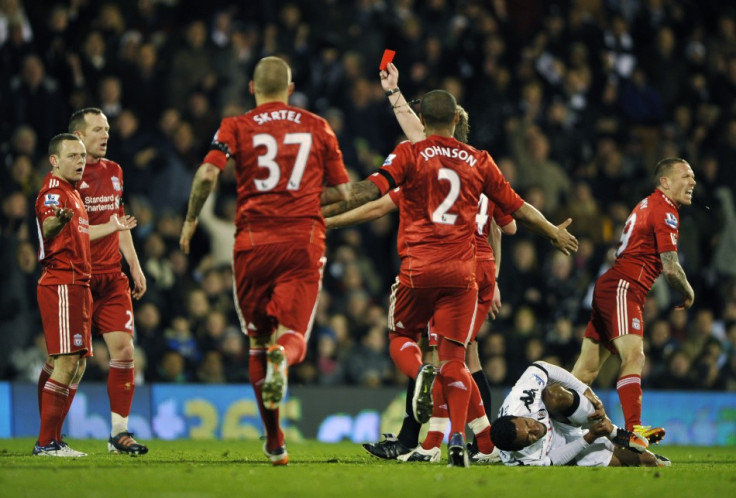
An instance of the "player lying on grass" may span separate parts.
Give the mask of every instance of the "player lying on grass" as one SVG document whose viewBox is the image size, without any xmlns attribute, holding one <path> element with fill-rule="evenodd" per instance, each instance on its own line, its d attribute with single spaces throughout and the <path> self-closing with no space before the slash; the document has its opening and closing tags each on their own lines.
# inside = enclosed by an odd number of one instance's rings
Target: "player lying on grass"
<svg viewBox="0 0 736 498">
<path fill-rule="evenodd" d="M 557 466 L 564 465 L 591 466 L 670 466 L 671 462 L 667 458 L 654 454 L 647 450 L 649 443 L 643 436 L 617 427 L 607 417 L 600 401 L 591 389 L 564 369 L 539 360 L 525 370 L 504 401 L 499 413 L 499 418 L 494 421 L 491 430 L 491 438 L 499 450 L 502 462 L 507 465 Z"/>
</svg>

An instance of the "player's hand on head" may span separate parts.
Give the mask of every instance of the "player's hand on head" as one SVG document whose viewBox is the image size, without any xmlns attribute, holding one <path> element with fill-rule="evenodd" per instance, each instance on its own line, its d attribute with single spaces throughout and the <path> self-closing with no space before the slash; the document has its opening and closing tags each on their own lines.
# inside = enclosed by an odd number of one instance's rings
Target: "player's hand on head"
<svg viewBox="0 0 736 498">
<path fill-rule="evenodd" d="M 179 242 L 180 248 L 184 254 L 188 255 L 190 251 L 190 242 L 193 235 L 196 230 L 198 224 L 198 220 L 196 219 L 194 220 L 185 220 L 182 229 Z"/>
<path fill-rule="evenodd" d="M 568 218 L 564 222 L 557 226 L 557 234 L 555 238 L 552 242 L 553 246 L 568 256 L 572 253 L 577 252 L 578 248 L 578 242 L 577 238 L 567 231 L 567 227 L 572 223 L 572 219 Z"/>
</svg>

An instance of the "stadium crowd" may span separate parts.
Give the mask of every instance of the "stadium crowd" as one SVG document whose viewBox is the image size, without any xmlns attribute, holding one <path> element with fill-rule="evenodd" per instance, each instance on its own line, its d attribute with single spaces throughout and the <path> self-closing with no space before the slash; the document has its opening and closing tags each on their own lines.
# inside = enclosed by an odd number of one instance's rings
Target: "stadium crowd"
<svg viewBox="0 0 736 498">
<path fill-rule="evenodd" d="M 384 47 L 395 49 L 404 96 L 417 99 L 432 88 L 446 88 L 470 112 L 470 144 L 489 150 L 512 186 L 556 224 L 572 216 L 570 231 L 580 239 L 580 250 L 571 258 L 525 233 L 504 237 L 499 280 L 503 304 L 499 317 L 483 326 L 478 338 L 484 370 L 493 386 L 509 386 L 533 361 L 541 359 L 571 369 L 579 352 L 596 277 L 610 265 L 626 218 L 634 204 L 653 190 L 652 168 L 663 156 L 685 157 L 696 172 L 695 203 L 680 212 L 680 260 L 695 290 L 695 306 L 687 312 L 674 310 L 678 298 L 664 282 L 656 284 L 644 308 L 646 358 L 643 385 L 659 389 L 736 390 L 736 13 L 715 0 L 557 0 L 360 0 L 223 1 L 163 0 L 114 1 L 68 0 L 46 9 L 40 1 L 0 0 L 0 255 L 0 333 L 6 344 L 0 359 L 0 379 L 36 382 L 46 354 L 36 296 L 38 242 L 32 206 L 48 166 L 45 144 L 65 129 L 72 111 L 87 106 L 101 107 L 111 123 L 108 157 L 124 167 L 126 209 L 139 220 L 133 236 L 149 287 L 135 308 L 137 382 L 248 382 L 247 348 L 232 301 L 232 246 L 235 193 L 234 171 L 224 170 L 215 199 L 205 205 L 189 258 L 177 248 L 192 176 L 205 155 L 221 117 L 240 114 L 254 106 L 247 87 L 254 65 L 262 56 L 279 55 L 291 64 L 296 90 L 290 102 L 324 116 L 335 130 L 353 179 L 363 178 L 377 168 L 402 135 L 379 82 L 377 65 Z M 289 373 L 291 384 L 384 386 L 403 383 L 387 353 L 387 292 L 398 270 L 395 215 L 352 229 L 330 231 L 324 285 L 306 361 Z M 104 381 L 109 362 L 104 343 L 97 340 L 84 379 Z M 597 377 L 596 387 L 613 387 L 616 379 L 615 363 Z"/>
</svg>

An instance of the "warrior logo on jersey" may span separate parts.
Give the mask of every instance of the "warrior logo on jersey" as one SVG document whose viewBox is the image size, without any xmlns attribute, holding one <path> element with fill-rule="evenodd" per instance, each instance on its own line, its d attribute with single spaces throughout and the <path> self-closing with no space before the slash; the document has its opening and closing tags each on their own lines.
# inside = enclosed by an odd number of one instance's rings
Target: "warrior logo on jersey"
<svg viewBox="0 0 736 498">
<path fill-rule="evenodd" d="M 61 197 L 57 194 L 46 194 L 44 202 L 45 207 L 46 206 L 54 206 L 59 205 L 59 197 Z"/>
<path fill-rule="evenodd" d="M 524 396 L 519 398 L 524 404 L 527 410 L 527 411 L 531 413 L 530 407 L 535 401 L 537 393 L 537 389 L 526 389 L 528 390 L 523 390 Z"/>
<path fill-rule="evenodd" d="M 535 379 L 540 386 L 544 386 L 545 382 L 539 375 L 535 374 L 533 375 Z"/>
<path fill-rule="evenodd" d="M 674 229 L 678 229 L 678 222 L 677 218 L 673 213 L 667 212 L 665 218 L 665 223 L 669 226 Z"/>
<path fill-rule="evenodd" d="M 639 319 L 637 318 L 633 318 L 632 321 L 632 328 L 635 330 L 640 330 L 641 328 L 641 323 Z"/>
<path fill-rule="evenodd" d="M 674 233 L 670 233 L 671 240 L 673 245 L 677 246 L 677 235 Z"/>
<path fill-rule="evenodd" d="M 116 177 L 111 177 L 112 184 L 115 191 L 120 191 L 121 189 L 121 185 L 120 180 Z"/>
</svg>

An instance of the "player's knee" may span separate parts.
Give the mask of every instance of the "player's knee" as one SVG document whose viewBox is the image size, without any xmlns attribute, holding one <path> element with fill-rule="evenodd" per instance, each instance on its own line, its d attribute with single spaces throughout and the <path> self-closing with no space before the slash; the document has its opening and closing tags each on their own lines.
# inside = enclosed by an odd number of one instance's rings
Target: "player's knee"
<svg viewBox="0 0 736 498">
<path fill-rule="evenodd" d="M 79 383 L 81 380 L 86 370 L 86 362 L 87 364 L 86 358 L 80 358 L 77 364 L 77 368 L 72 381 L 74 383 Z"/>
<path fill-rule="evenodd" d="M 444 339 L 440 341 L 438 348 L 438 355 L 441 362 L 446 362 L 452 360 L 457 360 L 464 364 L 465 360 L 465 346 L 462 344 L 448 339 Z"/>
<path fill-rule="evenodd" d="M 622 355 L 622 363 L 621 368 L 623 369 L 626 367 L 638 367 L 639 371 L 643 368 L 645 361 L 645 355 L 642 350 L 636 349 L 638 350 L 628 352 L 626 355 Z"/>
<path fill-rule="evenodd" d="M 558 413 L 563 412 L 570 408 L 574 400 L 573 396 L 570 391 L 558 384 L 552 384 L 554 385 L 549 385 L 542 391 L 542 400 L 549 413 Z"/>
<path fill-rule="evenodd" d="M 575 365 L 571 373 L 578 379 L 582 382 L 589 385 L 594 381 L 598 374 L 599 370 L 597 365 L 585 364 L 581 362 L 575 363 Z"/>
</svg>

